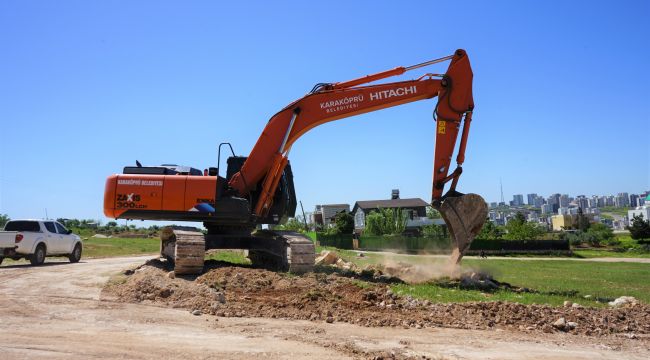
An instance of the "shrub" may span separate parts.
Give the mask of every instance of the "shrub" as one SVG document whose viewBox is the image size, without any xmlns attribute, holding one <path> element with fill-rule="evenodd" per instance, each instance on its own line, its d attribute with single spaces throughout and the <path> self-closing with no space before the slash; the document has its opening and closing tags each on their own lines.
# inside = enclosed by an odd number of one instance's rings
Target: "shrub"
<svg viewBox="0 0 650 360">
<path fill-rule="evenodd" d="M 432 238 L 442 238 L 447 237 L 447 232 L 445 227 L 440 225 L 432 224 L 431 225 L 427 225 L 422 227 L 421 232 L 422 236 Z"/>
<path fill-rule="evenodd" d="M 343 211 L 335 215 L 335 219 L 336 227 L 339 233 L 346 234 L 351 234 L 354 230 L 354 218 L 349 212 Z"/>
<path fill-rule="evenodd" d="M 491 240 L 498 240 L 503 238 L 504 232 L 503 227 L 497 225 L 488 219 L 483 226 L 480 231 L 476 238 L 478 239 Z"/>
<path fill-rule="evenodd" d="M 330 246 L 335 247 L 339 249 L 353 249 L 352 234 L 328 234 L 320 232 L 316 232 L 316 240 L 319 241 L 321 246 Z"/>
<path fill-rule="evenodd" d="M 513 240 L 526 239 L 533 240 L 544 234 L 545 230 L 538 225 L 534 223 L 530 223 L 525 221 L 523 223 L 515 220 L 511 220 L 506 226 L 507 233 L 503 237 L 504 239 L 509 240 Z"/>
<path fill-rule="evenodd" d="M 365 231 L 372 235 L 383 235 L 383 226 L 384 220 L 382 214 L 378 212 L 372 211 L 366 217 L 366 222 Z"/>
<path fill-rule="evenodd" d="M 592 235 L 597 239 L 598 243 L 602 243 L 610 246 L 614 246 L 620 244 L 620 242 L 613 233 L 612 229 L 601 223 L 591 224 L 587 231 L 587 233 Z"/>
<path fill-rule="evenodd" d="M 620 244 L 620 240 L 615 237 L 612 230 L 602 223 L 591 224 L 587 231 L 578 231 L 574 233 L 567 233 L 565 237 L 569 241 L 571 245 L 576 246 L 582 244 L 588 244 L 596 247 L 601 245 L 616 246 Z"/>
<path fill-rule="evenodd" d="M 469 249 L 474 251 L 483 250 L 502 251 L 506 252 L 511 251 L 564 251 L 569 250 L 569 242 L 560 240 L 487 240 L 477 239 L 472 242 Z"/>
<path fill-rule="evenodd" d="M 565 233 L 564 239 L 565 239 L 569 242 L 571 246 L 578 246 L 582 244 L 584 242 L 583 241 L 582 237 L 578 234 L 569 233 Z"/>
<path fill-rule="evenodd" d="M 364 234 L 359 238 L 359 248 L 366 250 L 400 250 L 408 252 L 428 251 L 430 252 L 445 251 L 450 248 L 450 242 L 449 238 L 443 237 L 438 238 L 428 237 L 408 237 L 400 235 L 392 235 L 376 236 Z"/>
<path fill-rule="evenodd" d="M 402 209 L 395 209 L 385 208 L 383 209 L 377 209 L 370 212 L 366 217 L 366 231 L 373 235 L 400 234 L 405 231 L 407 219 Z"/>
<path fill-rule="evenodd" d="M 647 239 L 650 238 L 650 220 L 644 220 L 642 215 L 635 215 L 632 220 L 630 226 L 628 226 L 632 239 L 637 240 Z"/>
<path fill-rule="evenodd" d="M 298 220 L 294 218 L 290 218 L 286 223 L 281 225 L 277 226 L 277 229 L 291 231 L 303 231 L 305 228 L 304 223 L 303 223 Z"/>
</svg>

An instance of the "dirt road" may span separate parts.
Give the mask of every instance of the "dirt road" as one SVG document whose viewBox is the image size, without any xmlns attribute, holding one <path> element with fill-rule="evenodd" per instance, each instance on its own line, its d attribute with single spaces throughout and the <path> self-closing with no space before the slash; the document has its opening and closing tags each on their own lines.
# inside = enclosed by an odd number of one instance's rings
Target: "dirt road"
<svg viewBox="0 0 650 360">
<path fill-rule="evenodd" d="M 422 329 L 370 328 L 347 324 L 255 318 L 219 318 L 207 315 L 193 316 L 186 311 L 146 305 L 117 303 L 100 297 L 101 288 L 110 276 L 125 268 L 144 263 L 145 257 L 85 260 L 78 264 L 56 263 L 40 267 L 18 265 L 0 267 L 0 359 L 46 358 L 61 359 L 116 358 L 158 359 L 173 358 L 198 359 L 222 357 L 240 359 L 261 356 L 275 358 L 370 358 L 394 354 L 399 357 L 420 356 L 447 359 L 518 359 L 522 358 L 559 359 L 593 359 L 650 358 L 650 351 L 645 348 L 646 343 L 633 340 L 599 343 L 602 339 L 560 334 L 534 335 L 504 331 L 473 331 L 438 328 Z"/>
</svg>

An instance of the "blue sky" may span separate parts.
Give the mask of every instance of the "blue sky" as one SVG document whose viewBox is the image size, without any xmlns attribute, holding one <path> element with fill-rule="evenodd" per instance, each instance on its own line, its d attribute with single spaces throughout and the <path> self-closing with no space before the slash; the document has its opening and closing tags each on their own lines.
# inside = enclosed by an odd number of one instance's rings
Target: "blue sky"
<svg viewBox="0 0 650 360">
<path fill-rule="evenodd" d="M 622 191 L 641 192 L 650 188 L 650 124 L 647 106 L 650 101 L 648 1 L 559 1 L 393 2 L 365 1 L 291 2 L 141 1 L 6 1 L 0 2 L 0 212 L 15 217 L 42 217 L 46 207 L 50 217 L 102 218 L 103 180 L 137 159 L 146 164 L 175 163 L 204 168 L 216 164 L 216 144 L 231 141 L 237 153 L 247 155 L 270 116 L 291 101 L 305 94 L 315 83 L 342 81 L 402 65 L 406 66 L 453 53 L 456 48 L 467 49 L 474 69 L 475 112 L 460 191 L 481 193 L 489 202 L 499 200 L 499 178 L 503 180 L 506 200 L 518 193 L 610 194 Z M 330 123 L 310 131 L 293 146 L 291 157 L 298 197 L 310 212 L 315 204 L 386 198 L 392 188 L 399 188 L 403 197 L 430 197 L 434 125 L 431 115 L 435 101 L 428 100 Z M 447 64 L 405 74 L 404 78 L 414 78 L 428 71 L 443 72 Z"/>
</svg>

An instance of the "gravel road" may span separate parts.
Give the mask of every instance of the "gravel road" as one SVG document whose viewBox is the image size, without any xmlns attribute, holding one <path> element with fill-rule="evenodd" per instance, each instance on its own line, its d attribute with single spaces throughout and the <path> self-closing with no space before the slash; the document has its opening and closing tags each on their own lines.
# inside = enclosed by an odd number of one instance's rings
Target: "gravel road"
<svg viewBox="0 0 650 360">
<path fill-rule="evenodd" d="M 391 357 L 403 358 L 424 356 L 439 359 L 518 359 L 522 358 L 559 359 L 650 359 L 647 342 L 628 339 L 615 341 L 564 334 L 531 334 L 494 330 L 486 330 L 372 328 L 347 324 L 259 318 L 221 318 L 207 315 L 195 316 L 184 310 L 166 308 L 150 305 L 117 303 L 108 298 L 100 298 L 101 289 L 110 276 L 124 269 L 142 264 L 148 257 L 130 257 L 83 260 L 79 263 L 52 262 L 40 267 L 17 265 L 0 267 L 0 359 L 26 359 L 41 358 L 64 359 L 115 358 L 159 359 L 173 358 L 194 359 L 216 358 L 247 359 L 257 355 L 267 358 L 312 358 L 325 359 Z"/>
</svg>

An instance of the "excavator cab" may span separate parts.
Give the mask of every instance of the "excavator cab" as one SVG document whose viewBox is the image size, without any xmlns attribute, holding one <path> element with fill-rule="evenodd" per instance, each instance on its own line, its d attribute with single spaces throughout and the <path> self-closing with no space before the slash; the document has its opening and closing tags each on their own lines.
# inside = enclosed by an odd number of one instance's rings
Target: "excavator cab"
<svg viewBox="0 0 650 360">
<path fill-rule="evenodd" d="M 258 217 L 255 222 L 257 224 L 280 224 L 286 222 L 287 219 L 294 216 L 297 205 L 293 176 L 290 163 L 287 163 L 274 194 L 272 204 L 268 213 L 261 217 Z M 247 158 L 244 156 L 232 156 L 227 159 L 227 166 L 226 183 L 231 180 L 232 176 L 240 171 Z M 251 203 L 251 209 L 254 209 L 260 197 L 261 184 L 251 189 L 248 198 Z"/>
</svg>

